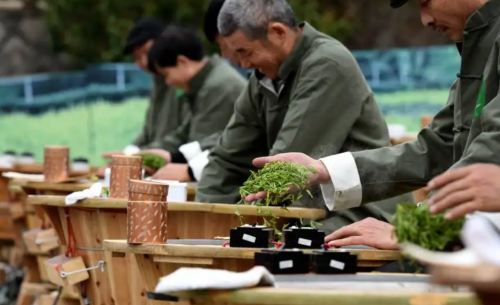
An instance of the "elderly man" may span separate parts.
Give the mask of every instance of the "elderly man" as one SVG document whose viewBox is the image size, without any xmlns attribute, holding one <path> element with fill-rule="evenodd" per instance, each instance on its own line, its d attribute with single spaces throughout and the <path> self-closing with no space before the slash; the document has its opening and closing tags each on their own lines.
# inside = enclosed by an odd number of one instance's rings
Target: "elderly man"
<svg viewBox="0 0 500 305">
<path fill-rule="evenodd" d="M 145 18 L 138 21 L 130 31 L 124 49 L 124 54 L 133 54 L 136 64 L 143 70 L 148 73 L 153 74 L 154 82 L 150 101 L 142 131 L 131 144 L 126 147 L 123 152 L 119 151 L 108 152 L 102 155 L 108 159 L 111 155 L 124 153 L 133 154 L 142 149 L 148 148 L 168 134 L 176 130 L 182 123 L 185 116 L 189 114 L 189 110 L 186 104 L 182 100 L 183 91 L 167 86 L 163 77 L 152 72 L 148 69 L 147 54 L 154 42 L 160 35 L 166 26 L 161 20 L 154 18 Z"/>
<path fill-rule="evenodd" d="M 206 163 L 209 151 L 215 144 L 233 114 L 234 103 L 246 85 L 246 80 L 231 66 L 217 55 L 209 57 L 205 56 L 201 40 L 196 33 L 190 30 L 170 25 L 156 40 L 148 55 L 151 70 L 157 71 L 168 85 L 178 88 L 186 92 L 185 100 L 192 113 L 176 131 L 166 136 L 155 144 L 154 150 L 147 150 L 140 153 L 153 153 L 164 157 L 169 163 L 152 177 L 156 179 L 187 181 L 195 181 L 199 179 Z"/>
<path fill-rule="evenodd" d="M 351 53 L 338 41 L 316 30 L 307 23 L 298 24 L 290 5 L 284 0 L 226 0 L 218 17 L 218 29 L 226 44 L 237 56 L 242 68 L 256 69 L 243 93 L 236 103 L 234 113 L 219 142 L 212 150 L 197 189 L 197 201 L 205 202 L 234 203 L 240 199 L 238 190 L 254 169 L 252 159 L 259 156 L 298 150 L 319 157 L 334 153 L 378 148 L 389 145 L 388 130 L 382 115 L 378 108 L 372 93 Z M 386 202 L 379 205 L 368 205 L 352 211 L 336 214 L 326 229 L 331 231 L 369 216 L 387 221 L 394 212 L 395 202 Z M 300 204 L 308 206 L 323 206 L 319 197 L 309 201 L 305 198 Z"/>
<path fill-rule="evenodd" d="M 254 160 L 257 167 L 278 160 L 314 165 L 319 172 L 310 178 L 312 183 L 321 183 L 325 201 L 331 210 L 342 210 L 359 207 L 363 203 L 390 197 L 426 186 L 431 179 L 449 170 L 455 170 L 477 163 L 500 163 L 500 115 L 499 78 L 500 0 L 419 0 L 421 17 L 423 24 L 445 34 L 457 43 L 462 56 L 460 72 L 457 80 L 452 86 L 447 106 L 437 114 L 431 124 L 420 132 L 416 141 L 396 146 L 361 152 L 345 153 L 317 160 L 300 153 L 285 154 Z M 469 212 L 474 202 L 481 202 L 478 192 L 480 185 L 474 186 L 478 174 L 472 174 L 474 166 L 433 180 L 428 185 L 434 191 L 441 189 L 429 202 L 434 212 L 440 211 L 460 202 L 469 207 L 457 214 L 451 209 L 451 217 Z M 392 227 L 379 221 L 366 220 L 326 238 L 333 244 L 337 246 L 361 242 L 360 236 L 366 245 L 377 241 L 376 247 L 393 248 L 389 239 Z M 396 7 L 406 4 L 406 0 L 391 0 L 391 6 Z M 265 194 L 249 195 L 248 200 L 253 200 Z M 469 179 L 455 179 L 469 174 Z"/>
</svg>

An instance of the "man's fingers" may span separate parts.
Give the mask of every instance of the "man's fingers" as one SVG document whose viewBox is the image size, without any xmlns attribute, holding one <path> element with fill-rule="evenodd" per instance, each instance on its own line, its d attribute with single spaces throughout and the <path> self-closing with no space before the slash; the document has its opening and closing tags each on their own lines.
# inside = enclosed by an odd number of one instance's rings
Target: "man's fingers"
<svg viewBox="0 0 500 305">
<path fill-rule="evenodd" d="M 346 238 L 330 241 L 328 244 L 333 247 L 339 248 L 340 247 L 354 245 L 367 245 L 367 239 L 362 236 L 351 236 Z"/>
<path fill-rule="evenodd" d="M 433 214 L 441 213 L 451 208 L 462 205 L 474 199 L 475 194 L 473 189 L 467 189 L 463 190 L 459 190 L 450 194 L 439 201 L 435 201 L 430 207 L 430 212 Z"/>
<path fill-rule="evenodd" d="M 253 165 L 257 167 L 263 167 L 268 163 L 272 163 L 276 161 L 280 161 L 278 160 L 280 159 L 275 156 L 271 156 L 267 157 L 263 157 L 257 158 L 253 160 Z"/>
<path fill-rule="evenodd" d="M 450 220 L 460 218 L 465 216 L 470 213 L 474 212 L 480 209 L 479 205 L 474 201 L 468 201 L 452 209 L 446 213 L 445 218 Z"/>
<path fill-rule="evenodd" d="M 355 235 L 358 235 L 355 228 L 355 224 L 351 225 L 345 226 L 329 235 L 325 237 L 325 242 L 329 242 L 334 240 L 338 240 L 343 238 Z"/>
<path fill-rule="evenodd" d="M 428 186 L 431 190 L 443 187 L 443 186 L 448 184 L 456 180 L 461 179 L 468 175 L 470 173 L 470 169 L 466 167 L 467 168 L 462 168 L 455 170 L 448 171 L 441 175 L 431 180 L 428 184 Z"/>
<path fill-rule="evenodd" d="M 432 196 L 428 202 L 429 206 L 431 206 L 435 204 L 444 200 L 453 194 L 462 190 L 469 189 L 470 185 L 467 178 L 463 179 L 460 179 L 443 186 L 442 188 L 438 189 L 436 193 Z"/>
<path fill-rule="evenodd" d="M 245 201 L 248 202 L 253 202 L 259 199 L 261 199 L 266 198 L 267 194 L 266 192 L 260 192 L 256 194 L 251 194 L 245 197 Z"/>
</svg>

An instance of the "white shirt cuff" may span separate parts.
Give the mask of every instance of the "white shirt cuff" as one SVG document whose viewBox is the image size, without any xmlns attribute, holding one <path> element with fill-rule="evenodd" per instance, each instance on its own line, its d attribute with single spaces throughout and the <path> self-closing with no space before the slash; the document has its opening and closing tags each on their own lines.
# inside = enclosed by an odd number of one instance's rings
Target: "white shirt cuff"
<svg viewBox="0 0 500 305">
<path fill-rule="evenodd" d="M 200 154 L 202 153 L 201 147 L 198 141 L 194 141 L 183 145 L 179 147 L 179 151 L 183 154 L 185 158 L 188 162 L 196 157 Z"/>
<path fill-rule="evenodd" d="M 327 169 L 331 178 L 331 183 L 321 185 L 322 194 L 326 205 L 330 211 L 339 211 L 361 206 L 362 198 L 362 190 L 361 183 L 357 167 L 354 159 L 351 153 L 347 152 L 341 154 L 335 155 L 320 159 Z"/>
<path fill-rule="evenodd" d="M 128 155 L 134 155 L 140 152 L 140 148 L 135 145 L 130 144 L 125 147 L 123 151 L 123 154 Z"/>
<path fill-rule="evenodd" d="M 193 173 L 193 175 L 197 181 L 200 181 L 201 177 L 204 167 L 208 164 L 208 160 L 209 150 L 206 150 L 199 154 L 188 162 L 189 165 Z"/>
</svg>

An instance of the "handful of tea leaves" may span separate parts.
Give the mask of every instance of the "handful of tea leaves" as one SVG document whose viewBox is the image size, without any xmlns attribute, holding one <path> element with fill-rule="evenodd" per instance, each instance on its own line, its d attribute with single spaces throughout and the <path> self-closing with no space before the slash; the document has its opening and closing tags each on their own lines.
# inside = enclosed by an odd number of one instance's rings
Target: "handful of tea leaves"
<svg viewBox="0 0 500 305">
<path fill-rule="evenodd" d="M 142 163 L 144 167 L 145 166 L 155 170 L 159 169 L 163 167 L 167 164 L 166 160 L 165 160 L 159 156 L 152 154 L 143 154 L 141 155 L 142 159 Z"/>
<path fill-rule="evenodd" d="M 422 205 L 418 206 L 414 204 L 408 204 L 406 203 L 398 205 L 393 221 L 395 228 L 395 233 L 398 243 L 409 242 L 413 243 L 429 250 L 437 251 L 441 251 L 459 242 L 461 229 L 466 219 L 448 220 L 444 218 L 444 214 L 430 214 L 426 201 Z"/>
<path fill-rule="evenodd" d="M 273 205 L 277 205 L 286 201 L 294 202 L 302 197 L 303 192 L 307 192 L 312 198 L 312 194 L 307 190 L 308 178 L 310 174 L 317 171 L 314 167 L 291 163 L 277 161 L 277 162 L 267 164 L 261 169 L 256 172 L 252 172 L 249 178 L 240 189 L 240 194 L 243 198 L 250 194 L 262 192 L 266 192 L 267 195 L 264 201 L 266 206 Z M 293 193 L 290 193 L 289 188 L 291 187 L 295 189 Z"/>
<path fill-rule="evenodd" d="M 315 167 L 277 161 L 279 162 L 269 163 L 256 172 L 252 172 L 249 178 L 240 189 L 240 194 L 243 198 L 251 194 L 255 194 L 261 192 L 266 192 L 267 195 L 264 202 L 256 202 L 257 214 L 264 214 L 264 225 L 274 229 L 275 235 L 281 241 L 281 233 L 277 228 L 277 219 L 279 218 L 274 212 L 269 209 L 266 211 L 262 211 L 262 207 L 271 205 L 276 206 L 282 204 L 281 208 L 287 210 L 287 207 L 283 204 L 287 201 L 294 202 L 302 197 L 303 192 L 307 192 L 312 198 L 312 194 L 307 189 L 308 180 L 309 174 L 317 172 Z M 236 212 L 243 224 L 243 218 L 240 214 L 237 207 Z M 291 194 L 289 187 L 295 188 Z M 319 223 L 313 223 L 317 225 L 322 225 Z M 243 199 L 238 204 L 245 200 Z"/>
</svg>

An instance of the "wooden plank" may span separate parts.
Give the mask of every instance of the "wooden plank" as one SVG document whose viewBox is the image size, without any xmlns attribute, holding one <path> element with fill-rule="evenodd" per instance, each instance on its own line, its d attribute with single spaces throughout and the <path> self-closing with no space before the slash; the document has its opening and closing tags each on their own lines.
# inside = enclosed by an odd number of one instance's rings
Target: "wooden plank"
<svg viewBox="0 0 500 305">
<path fill-rule="evenodd" d="M 180 203 L 172 202 L 168 202 L 168 211 L 179 211 L 202 212 L 221 214 L 227 214 L 234 215 L 236 210 L 236 205 L 224 204 L 212 204 L 192 202 L 184 202 Z M 288 218 L 320 219 L 326 216 L 325 211 L 320 209 L 296 208 L 289 208 L 285 210 L 279 207 L 270 207 L 269 209 L 279 217 Z M 127 199 L 116 199 L 94 198 L 80 201 L 71 207 L 95 208 L 106 209 L 126 209 L 127 203 Z M 36 196 L 30 195 L 27 199 L 27 204 L 66 207 L 64 196 Z M 261 216 L 262 214 L 257 213 L 257 207 L 249 205 L 238 205 L 238 209 L 241 215 L 246 216 Z M 263 208 L 264 211 L 268 208 Z"/>
<path fill-rule="evenodd" d="M 183 257 L 157 256 L 153 256 L 153 261 L 157 263 L 163 263 L 180 264 L 201 265 L 212 265 L 215 263 L 214 262 L 213 258 L 201 258 L 187 257 Z"/>
<path fill-rule="evenodd" d="M 313 289 L 289 289 L 267 288 L 253 288 L 251 289 L 243 289 L 232 291 L 199 291 L 175 293 L 170 293 L 185 299 L 190 299 L 202 304 L 212 304 L 216 305 L 229 304 L 235 305 L 240 304 L 250 305 L 254 304 L 265 305 L 308 305 L 313 304 L 324 305 L 328 304 L 343 305 L 356 305 L 360 304 L 367 305 L 409 305 L 480 305 L 472 293 L 418 293 L 391 291 L 373 291 L 347 290 L 337 291 Z"/>
<path fill-rule="evenodd" d="M 51 292 L 52 291 L 57 289 L 57 286 L 50 284 L 29 283 L 28 283 L 26 282 L 22 284 L 21 290 L 21 294 L 32 296 L 37 296 L 47 294 Z"/>
<path fill-rule="evenodd" d="M 130 245 L 124 240 L 104 240 L 104 248 L 106 251 L 127 253 L 158 255 L 180 257 L 186 257 L 225 258 L 248 259 L 253 261 L 255 252 L 261 251 L 261 249 L 249 248 L 235 248 L 216 246 L 177 245 L 162 244 L 156 245 Z M 357 254 L 359 261 L 381 261 L 386 262 L 398 260 L 401 256 L 399 251 L 368 249 L 333 249 L 329 251 L 349 251 L 350 253 Z M 314 250 L 302 250 L 307 253 Z"/>
</svg>

